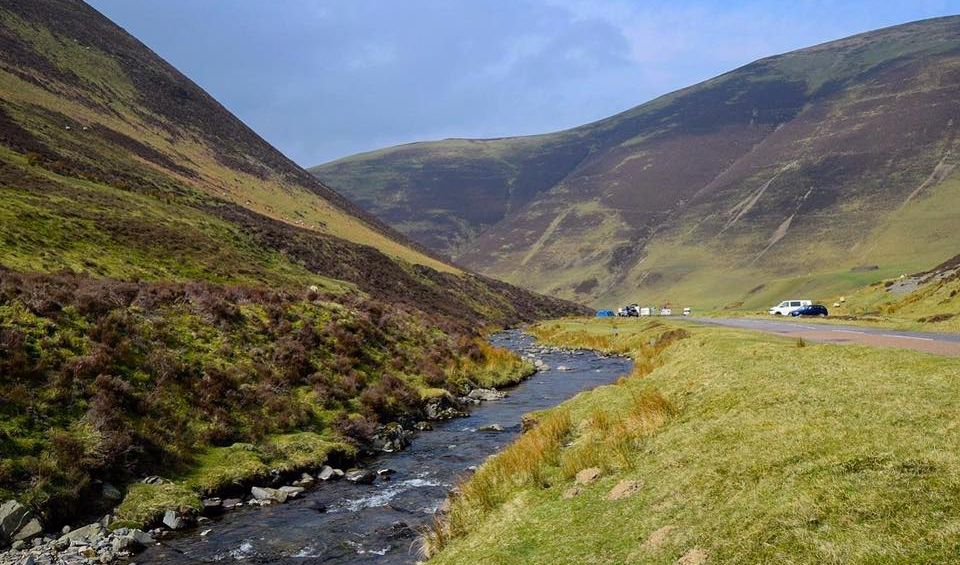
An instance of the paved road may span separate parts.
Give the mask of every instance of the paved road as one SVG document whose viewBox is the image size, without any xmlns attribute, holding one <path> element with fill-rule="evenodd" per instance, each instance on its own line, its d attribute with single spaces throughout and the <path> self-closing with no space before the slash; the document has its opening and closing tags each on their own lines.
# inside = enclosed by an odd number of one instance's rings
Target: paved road
<svg viewBox="0 0 960 565">
<path fill-rule="evenodd" d="M 904 348 L 943 355 L 960 356 L 960 334 L 902 331 L 879 328 L 826 324 L 790 318 L 764 320 L 744 318 L 690 318 L 695 322 L 761 331 L 818 342 L 841 343 L 855 343 L 876 346 Z"/>
</svg>

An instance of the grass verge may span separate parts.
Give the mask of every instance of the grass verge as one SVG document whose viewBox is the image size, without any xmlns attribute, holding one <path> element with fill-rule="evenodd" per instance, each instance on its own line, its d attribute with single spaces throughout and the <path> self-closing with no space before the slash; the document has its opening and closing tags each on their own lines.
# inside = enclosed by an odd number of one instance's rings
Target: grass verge
<svg viewBox="0 0 960 565">
<path fill-rule="evenodd" d="M 800 347 L 792 340 L 722 328 L 694 327 L 665 340 L 680 328 L 665 322 L 643 325 L 629 321 L 573 320 L 539 325 L 533 331 L 552 344 L 571 346 L 593 341 L 608 351 L 629 351 L 639 362 L 634 373 L 614 384 L 583 393 L 541 416 L 541 424 L 561 418 L 565 434 L 541 458 L 527 457 L 521 461 L 538 461 L 536 473 L 519 473 L 507 454 L 516 449 L 532 453 L 527 436 L 479 469 L 454 501 L 448 519 L 426 537 L 426 549 L 435 551 L 434 563 L 661 563 L 688 562 L 891 563 L 950 562 L 960 548 L 956 517 L 960 512 L 960 438 L 956 424 L 958 360 L 909 351 L 817 344 Z M 586 468 L 599 468 L 600 478 L 577 486 L 572 478 Z M 461 525 L 465 515 L 474 522 Z"/>
</svg>

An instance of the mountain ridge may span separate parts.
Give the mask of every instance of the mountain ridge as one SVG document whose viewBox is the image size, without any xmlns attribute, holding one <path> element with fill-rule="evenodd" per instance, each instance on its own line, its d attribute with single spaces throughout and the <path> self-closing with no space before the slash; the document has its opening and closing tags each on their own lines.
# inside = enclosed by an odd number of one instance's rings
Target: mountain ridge
<svg viewBox="0 0 960 565">
<path fill-rule="evenodd" d="M 597 304 L 643 295 L 656 300 L 683 300 L 710 307 L 772 299 L 772 293 L 747 293 L 758 284 L 827 293 L 844 288 L 850 261 L 874 261 L 868 253 L 856 258 L 842 250 L 870 244 L 850 236 L 854 228 L 863 233 L 892 223 L 883 210 L 919 187 L 942 160 L 936 180 L 949 181 L 954 137 L 950 120 L 956 113 L 950 94 L 955 87 L 960 19 L 950 16 L 885 28 L 762 59 L 591 124 L 547 134 L 491 140 L 451 140 L 399 146 L 349 157 L 310 170 L 316 175 L 413 238 L 471 268 L 548 293 Z M 721 265 L 690 266 L 674 260 L 716 240 L 734 251 L 740 272 L 725 272 L 721 278 L 737 292 L 710 287 L 707 270 L 732 271 Z M 794 233 L 832 231 L 818 257 L 830 270 L 811 283 L 794 257 L 801 254 Z M 887 273 L 929 266 L 950 256 L 944 249 L 922 258 L 915 249 L 904 249 L 886 265 Z M 835 205 L 851 228 L 846 234 L 816 217 L 816 210 L 828 211 Z M 682 244 L 684 230 L 699 230 L 696 244 Z M 664 262 L 658 246 L 666 246 L 675 257 Z M 785 268 L 755 266 L 770 261 L 784 261 Z M 903 116 L 897 121 L 882 118 L 885 113 Z M 869 191 L 868 185 L 881 183 L 889 186 Z M 722 222 L 710 205 L 724 211 Z"/>
</svg>

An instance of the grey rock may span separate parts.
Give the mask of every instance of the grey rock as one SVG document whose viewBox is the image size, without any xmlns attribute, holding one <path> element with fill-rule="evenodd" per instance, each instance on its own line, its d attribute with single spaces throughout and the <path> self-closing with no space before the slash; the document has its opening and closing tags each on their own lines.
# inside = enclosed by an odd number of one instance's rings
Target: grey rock
<svg viewBox="0 0 960 565">
<path fill-rule="evenodd" d="M 268 501 L 282 503 L 286 502 L 289 495 L 284 491 L 277 489 L 265 487 L 251 487 L 251 495 L 259 502 Z"/>
<path fill-rule="evenodd" d="M 332 479 L 337 478 L 335 474 L 334 469 L 328 465 L 324 465 L 319 474 L 318 478 L 323 481 L 327 481 Z"/>
<path fill-rule="evenodd" d="M 12 542 L 16 533 L 32 519 L 32 514 L 27 508 L 15 500 L 9 500 L 0 505 L 0 542 L 7 544 Z"/>
<path fill-rule="evenodd" d="M 223 500 L 214 496 L 213 498 L 207 498 L 202 500 L 202 513 L 206 515 L 214 515 L 222 513 L 224 509 Z"/>
<path fill-rule="evenodd" d="M 35 518 L 34 517 L 19 529 L 13 537 L 13 541 L 21 540 L 26 541 L 30 541 L 40 537 L 43 535 L 43 528 L 40 522 Z"/>
<path fill-rule="evenodd" d="M 414 425 L 414 429 L 421 431 L 428 431 L 433 429 L 433 426 L 429 422 L 425 421 L 419 421 Z"/>
<path fill-rule="evenodd" d="M 482 401 L 494 401 L 502 399 L 508 396 L 504 393 L 493 389 L 478 388 L 471 391 L 468 395 L 469 398 Z"/>
<path fill-rule="evenodd" d="M 31 555 L 28 555 L 22 560 L 21 565 L 36 565 L 37 562 L 35 556 Z"/>
<path fill-rule="evenodd" d="M 95 522 L 73 530 L 64 535 L 59 539 L 71 542 L 88 542 L 93 540 L 97 540 L 104 536 L 106 530 L 100 522 Z"/>
<path fill-rule="evenodd" d="M 23 540 L 16 540 L 18 541 L 14 541 L 10 548 L 17 551 L 24 549 L 26 546 L 26 542 Z"/>
<path fill-rule="evenodd" d="M 376 474 L 372 471 L 368 469 L 355 469 L 347 472 L 346 475 L 346 480 L 359 484 L 372 484 L 376 478 Z"/>
<path fill-rule="evenodd" d="M 242 505 L 242 501 L 240 499 L 232 498 L 223 500 L 222 505 L 224 509 L 229 510 Z"/>
<path fill-rule="evenodd" d="M 170 509 L 165 512 L 163 517 L 162 522 L 166 527 L 172 530 L 177 530 L 186 527 L 186 523 L 182 516 L 175 510 Z"/>
<path fill-rule="evenodd" d="M 504 430 L 503 426 L 495 423 L 493 424 L 486 425 L 479 428 L 478 429 L 479 432 L 503 432 Z"/>
<path fill-rule="evenodd" d="M 102 487 L 101 492 L 102 497 L 108 501 L 113 502 L 118 502 L 123 499 L 123 494 L 116 487 L 109 483 L 103 483 Z"/>
<path fill-rule="evenodd" d="M 286 493 L 289 498 L 296 498 L 305 491 L 305 487 L 295 486 L 281 486 L 278 490 L 282 492 Z"/>
</svg>

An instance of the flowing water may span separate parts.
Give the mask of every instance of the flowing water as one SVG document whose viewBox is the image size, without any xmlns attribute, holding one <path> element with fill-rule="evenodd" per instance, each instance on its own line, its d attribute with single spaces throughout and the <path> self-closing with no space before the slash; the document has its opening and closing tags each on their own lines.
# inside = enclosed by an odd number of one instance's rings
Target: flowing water
<svg viewBox="0 0 960 565">
<path fill-rule="evenodd" d="M 415 548 L 416 530 L 431 520 L 452 487 L 473 468 L 512 441 L 519 433 L 522 414 L 554 406 L 582 391 L 609 382 L 630 371 L 630 360 L 588 352 L 540 351 L 529 336 L 513 330 L 494 335 L 492 343 L 522 353 L 533 353 L 550 367 L 508 391 L 509 397 L 475 406 L 469 417 L 434 423 L 434 430 L 418 433 L 411 446 L 402 452 L 382 454 L 363 463 L 373 469 L 392 468 L 396 473 L 387 481 L 379 479 L 372 485 L 357 485 L 340 480 L 323 483 L 300 498 L 282 505 L 243 508 L 201 525 L 185 535 L 169 539 L 134 558 L 138 564 L 253 563 L 297 564 L 301 565 L 341 563 L 414 563 L 417 559 Z M 499 433 L 476 431 L 487 424 L 500 424 L 505 430 Z M 326 507 L 325 513 L 316 510 L 321 504 Z"/>
</svg>

